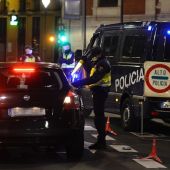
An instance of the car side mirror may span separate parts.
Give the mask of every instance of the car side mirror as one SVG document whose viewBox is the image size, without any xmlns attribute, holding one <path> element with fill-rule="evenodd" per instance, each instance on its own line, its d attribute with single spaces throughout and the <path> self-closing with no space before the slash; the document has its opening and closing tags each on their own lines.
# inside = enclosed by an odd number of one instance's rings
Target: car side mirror
<svg viewBox="0 0 170 170">
<path fill-rule="evenodd" d="M 75 51 L 75 59 L 77 63 L 82 57 L 82 50 L 78 49 Z"/>
</svg>

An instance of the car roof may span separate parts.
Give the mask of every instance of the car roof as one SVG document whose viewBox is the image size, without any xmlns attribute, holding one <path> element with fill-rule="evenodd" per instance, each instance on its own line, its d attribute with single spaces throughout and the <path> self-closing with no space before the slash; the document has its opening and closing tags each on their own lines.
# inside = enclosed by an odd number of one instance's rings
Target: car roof
<svg viewBox="0 0 170 170">
<path fill-rule="evenodd" d="M 9 67 L 18 66 L 32 66 L 40 68 L 50 68 L 57 69 L 61 69 L 59 65 L 55 63 L 41 62 L 0 62 L 0 68 L 4 68 L 5 66 L 5 68 Z"/>
</svg>

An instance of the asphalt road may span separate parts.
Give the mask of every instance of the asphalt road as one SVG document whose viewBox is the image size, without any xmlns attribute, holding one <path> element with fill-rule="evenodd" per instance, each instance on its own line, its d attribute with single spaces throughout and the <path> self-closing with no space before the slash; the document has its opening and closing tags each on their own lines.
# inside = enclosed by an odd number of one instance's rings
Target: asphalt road
<svg viewBox="0 0 170 170">
<path fill-rule="evenodd" d="M 26 170 L 90 170 L 125 170 L 130 170 L 159 169 L 170 169 L 170 149 L 169 145 L 170 141 L 170 126 L 159 120 L 154 120 L 160 123 L 152 122 L 147 128 L 144 127 L 144 133 L 138 132 L 127 132 L 123 131 L 120 127 L 120 121 L 119 117 L 113 117 L 109 115 L 112 130 L 118 134 L 114 135 L 111 134 L 107 135 L 107 149 L 101 151 L 89 150 L 88 147 L 90 144 L 96 141 L 96 136 L 97 134 L 93 122 L 93 116 L 86 118 L 85 135 L 85 144 L 84 155 L 80 161 L 67 161 L 65 153 L 63 150 L 55 151 L 54 148 L 34 148 L 26 147 L 12 148 L 0 149 L 0 170 L 19 170 L 17 169 Z M 162 162 L 161 164 L 153 159 L 142 159 L 149 155 L 151 151 L 155 151 L 155 153 L 160 159 Z M 156 144 L 157 145 L 153 146 L 153 139 L 156 139 Z"/>
</svg>

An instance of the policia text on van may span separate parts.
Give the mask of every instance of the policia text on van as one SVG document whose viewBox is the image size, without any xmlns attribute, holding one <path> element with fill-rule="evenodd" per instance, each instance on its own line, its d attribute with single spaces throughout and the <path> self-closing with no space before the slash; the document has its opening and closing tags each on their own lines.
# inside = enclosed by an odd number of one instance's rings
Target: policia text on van
<svg viewBox="0 0 170 170">
<path fill-rule="evenodd" d="M 141 115 L 141 101 L 143 104 L 143 109 L 144 119 L 148 120 L 154 117 L 158 117 L 163 118 L 166 122 L 170 117 L 170 22 L 129 22 L 122 24 L 102 25 L 96 30 L 85 52 L 86 53 L 96 45 L 102 48 L 105 56 L 107 56 L 111 64 L 112 84 L 110 93 L 105 106 L 105 111 L 121 114 L 122 125 L 124 129 L 131 130 L 136 127 L 137 123 L 139 126 Z M 85 90 L 83 99 L 85 104 L 86 111 L 92 111 L 91 97 L 89 91 Z"/>
</svg>

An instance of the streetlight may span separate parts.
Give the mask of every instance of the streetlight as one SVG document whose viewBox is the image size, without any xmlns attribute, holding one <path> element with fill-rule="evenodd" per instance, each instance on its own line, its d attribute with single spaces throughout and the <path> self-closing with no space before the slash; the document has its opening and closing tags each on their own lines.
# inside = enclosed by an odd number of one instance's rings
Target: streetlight
<svg viewBox="0 0 170 170">
<path fill-rule="evenodd" d="M 45 9 L 45 13 L 44 24 L 44 34 L 45 32 L 44 36 L 45 34 L 44 47 L 44 56 L 46 56 L 46 36 L 47 38 L 46 33 L 46 9 L 50 3 L 52 1 L 50 0 L 42 0 L 42 3 Z"/>
<path fill-rule="evenodd" d="M 50 0 L 42 0 L 42 4 L 43 4 L 46 9 L 50 3 Z"/>
</svg>

